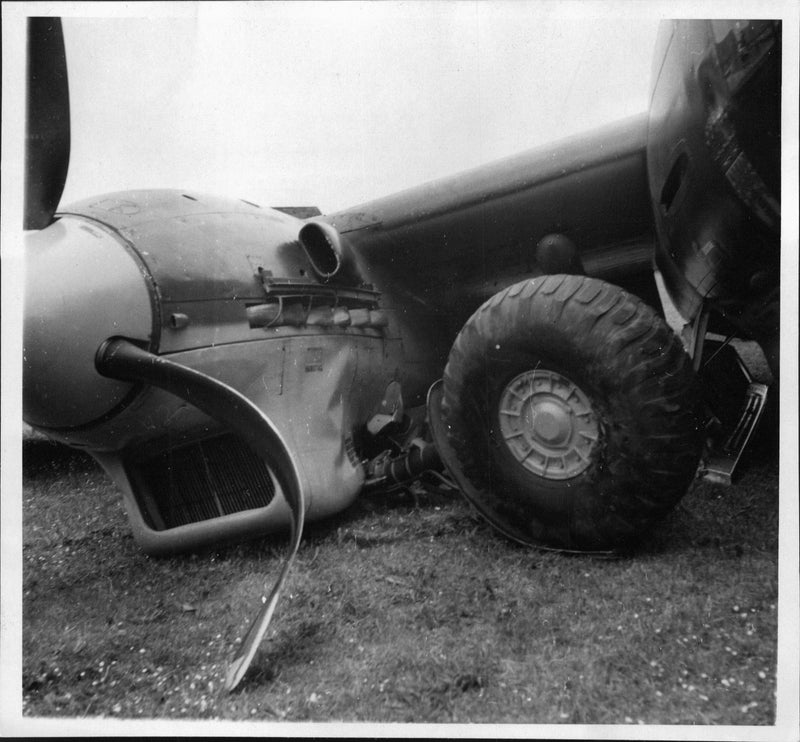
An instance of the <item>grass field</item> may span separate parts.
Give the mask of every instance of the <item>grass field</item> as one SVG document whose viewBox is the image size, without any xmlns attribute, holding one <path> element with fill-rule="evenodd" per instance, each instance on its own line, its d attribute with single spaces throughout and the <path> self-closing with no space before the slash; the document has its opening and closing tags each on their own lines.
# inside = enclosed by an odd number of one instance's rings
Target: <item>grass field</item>
<svg viewBox="0 0 800 742">
<path fill-rule="evenodd" d="M 753 456 L 740 481 L 726 490 L 697 482 L 676 510 L 635 554 L 614 560 L 528 550 L 506 540 L 477 518 L 459 494 L 431 488 L 388 498 L 366 497 L 335 519 L 309 527 L 273 623 L 250 672 L 233 694 L 220 691 L 226 666 L 283 558 L 287 540 L 255 542 L 201 554 L 155 559 L 140 553 L 130 536 L 118 492 L 90 458 L 57 446 L 31 441 L 24 450 L 23 713 L 27 717 L 428 722 L 614 723 L 767 725 L 774 722 L 776 680 L 778 464 L 774 451 Z"/>
</svg>

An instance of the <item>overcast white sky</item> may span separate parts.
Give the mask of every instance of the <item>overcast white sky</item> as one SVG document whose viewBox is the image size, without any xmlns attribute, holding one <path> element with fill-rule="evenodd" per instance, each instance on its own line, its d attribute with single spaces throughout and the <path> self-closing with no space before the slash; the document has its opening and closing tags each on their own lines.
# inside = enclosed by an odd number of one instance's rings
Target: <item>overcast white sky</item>
<svg viewBox="0 0 800 742">
<path fill-rule="evenodd" d="M 367 2 L 41 2 L 3 3 L 4 81 L 4 171 L 16 173 L 17 159 L 6 157 L 22 115 L 7 100 L 7 90 L 21 94 L 24 65 L 6 73 L 6 63 L 24 59 L 24 14 L 58 14 L 64 18 L 72 104 L 72 157 L 63 203 L 101 193 L 130 188 L 177 187 L 240 197 L 266 205 L 316 205 L 328 212 L 483 163 L 646 109 L 654 42 L 660 17 L 746 15 L 755 9 L 786 11 L 786 2 L 671 0 L 434 0 Z"/>
<path fill-rule="evenodd" d="M 646 109 L 650 67 L 659 15 L 643 4 L 458 1 L 454 2 L 289 2 L 242 4 L 161 3 L 149 6 L 100 4 L 88 11 L 84 5 L 62 6 L 71 90 L 73 151 L 64 202 L 112 190 L 139 187 L 178 187 L 242 197 L 267 205 L 318 205 L 327 212 L 532 147 L 540 143 Z M 104 17 L 115 13 L 148 17 Z"/>
<path fill-rule="evenodd" d="M 593 0 L 454 0 L 417 2 L 102 3 L 21 3 L 32 13 L 63 15 L 71 89 L 72 151 L 70 170 L 62 202 L 126 188 L 176 187 L 240 197 L 266 205 L 313 205 L 332 211 L 529 148 L 646 109 L 654 42 L 660 17 L 679 14 L 681 3 Z M 734 10 L 728 1 L 716 6 L 725 13 Z"/>
</svg>

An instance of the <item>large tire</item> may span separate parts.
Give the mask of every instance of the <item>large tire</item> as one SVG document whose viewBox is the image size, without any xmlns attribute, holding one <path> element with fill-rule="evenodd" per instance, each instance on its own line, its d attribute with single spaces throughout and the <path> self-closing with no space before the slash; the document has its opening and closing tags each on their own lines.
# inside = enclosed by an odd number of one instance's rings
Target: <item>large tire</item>
<svg viewBox="0 0 800 742">
<path fill-rule="evenodd" d="M 495 295 L 475 312 L 455 339 L 445 371 L 442 410 L 448 447 L 469 484 L 461 490 L 491 523 L 517 541 L 573 550 L 606 550 L 631 545 L 680 500 L 695 475 L 702 443 L 696 412 L 698 395 L 691 364 L 677 336 L 653 310 L 636 297 L 609 283 L 581 276 L 555 274 L 519 283 Z"/>
</svg>

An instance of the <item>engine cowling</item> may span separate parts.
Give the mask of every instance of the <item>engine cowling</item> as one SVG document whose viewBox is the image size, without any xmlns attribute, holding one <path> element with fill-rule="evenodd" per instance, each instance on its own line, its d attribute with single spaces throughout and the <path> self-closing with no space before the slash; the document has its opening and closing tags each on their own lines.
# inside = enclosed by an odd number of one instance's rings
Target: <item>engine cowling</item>
<svg viewBox="0 0 800 742">
<path fill-rule="evenodd" d="M 124 338 L 156 358 L 164 358 L 235 389 L 263 412 L 299 463 L 309 519 L 325 517 L 349 505 L 360 491 L 365 475 L 355 442 L 401 365 L 401 343 L 379 303 L 379 293 L 353 279 L 327 282 L 318 277 L 298 237 L 304 222 L 288 214 L 238 201 L 172 191 L 135 191 L 97 197 L 62 209 L 56 223 L 29 238 L 23 417 L 51 437 L 92 452 L 120 486 L 137 540 L 150 552 L 164 552 L 257 535 L 289 525 L 289 512 L 276 479 L 248 452 L 235 428 L 159 385 L 102 376 L 95 366 L 99 348 L 112 338 Z"/>
</svg>

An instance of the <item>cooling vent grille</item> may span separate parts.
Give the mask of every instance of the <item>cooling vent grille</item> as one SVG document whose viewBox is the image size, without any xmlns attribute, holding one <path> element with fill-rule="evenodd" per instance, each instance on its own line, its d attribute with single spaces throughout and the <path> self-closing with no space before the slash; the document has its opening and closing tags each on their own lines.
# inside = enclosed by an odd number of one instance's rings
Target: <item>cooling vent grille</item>
<svg viewBox="0 0 800 742">
<path fill-rule="evenodd" d="M 140 483 L 138 496 L 145 521 L 157 531 L 211 519 L 247 510 L 265 507 L 274 497 L 275 487 L 267 467 L 242 441 L 232 434 L 224 435 L 167 451 L 131 464 L 133 478 Z"/>
</svg>

